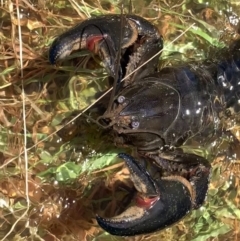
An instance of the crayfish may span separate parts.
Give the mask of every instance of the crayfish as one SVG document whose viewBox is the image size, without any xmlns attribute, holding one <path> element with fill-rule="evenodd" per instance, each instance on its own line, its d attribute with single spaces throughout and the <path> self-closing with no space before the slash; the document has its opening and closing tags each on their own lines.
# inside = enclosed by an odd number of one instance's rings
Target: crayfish
<svg viewBox="0 0 240 241">
<path fill-rule="evenodd" d="M 211 170 L 211 165 L 206 158 L 184 149 L 185 144 L 194 141 L 202 144 L 214 137 L 219 129 L 224 129 L 221 125 L 221 119 L 239 112 L 240 104 L 240 53 L 239 44 L 236 44 L 227 50 L 224 58 L 213 61 L 204 61 L 200 63 L 186 63 L 176 66 L 171 66 L 158 70 L 159 56 L 155 56 L 163 47 L 163 40 L 157 28 L 146 20 L 138 16 L 129 14 L 125 15 L 105 15 L 88 19 L 57 37 L 50 47 L 49 56 L 51 65 L 71 54 L 75 50 L 87 49 L 100 57 L 107 71 L 115 79 L 115 87 L 112 91 L 112 99 L 99 116 L 98 121 L 112 132 L 126 145 L 130 145 L 137 149 L 137 155 L 133 157 L 127 154 L 121 153 L 117 155 L 124 160 L 129 170 L 131 179 L 137 192 L 135 205 L 129 207 L 120 215 L 110 218 L 96 216 L 98 224 L 105 230 L 114 235 L 129 236 L 154 232 L 165 228 L 177 222 L 194 209 L 198 209 L 204 202 L 207 194 Z M 143 159 L 155 167 L 160 173 L 160 178 L 154 178 L 137 159 Z M 119 31 L 122 27 L 122 32 L 120 37 Z M 151 60 L 144 64 L 150 57 Z"/>
</svg>

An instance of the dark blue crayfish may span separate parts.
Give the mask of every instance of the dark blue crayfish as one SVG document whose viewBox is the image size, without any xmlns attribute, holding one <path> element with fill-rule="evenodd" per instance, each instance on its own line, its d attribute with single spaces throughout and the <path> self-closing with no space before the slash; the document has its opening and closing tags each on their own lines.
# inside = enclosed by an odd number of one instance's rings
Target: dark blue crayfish
<svg viewBox="0 0 240 241">
<path fill-rule="evenodd" d="M 56 38 L 50 48 L 49 57 L 52 64 L 66 57 L 74 50 L 89 50 L 100 57 L 109 74 L 116 80 L 113 98 L 98 119 L 100 123 L 115 133 L 118 142 L 135 147 L 137 151 L 136 157 L 121 153 L 119 157 L 124 159 L 137 192 L 135 205 L 131 206 L 121 214 L 112 218 L 96 217 L 99 225 L 108 232 L 114 235 L 128 236 L 153 232 L 163 229 L 178 221 L 192 210 L 200 207 L 204 202 L 208 189 L 211 166 L 205 158 L 183 147 L 196 143 L 200 146 L 217 136 L 217 130 L 224 131 L 222 120 L 233 116 L 240 111 L 240 46 L 238 42 L 224 52 L 224 58 L 213 61 L 205 61 L 201 63 L 186 63 L 176 66 L 157 69 L 159 57 L 155 57 L 132 74 L 129 75 L 151 57 L 163 48 L 163 41 L 156 27 L 141 17 L 133 15 L 106 15 L 86 20 Z M 154 178 L 137 159 L 143 159 L 155 167 L 159 172 L 159 178 Z"/>
</svg>

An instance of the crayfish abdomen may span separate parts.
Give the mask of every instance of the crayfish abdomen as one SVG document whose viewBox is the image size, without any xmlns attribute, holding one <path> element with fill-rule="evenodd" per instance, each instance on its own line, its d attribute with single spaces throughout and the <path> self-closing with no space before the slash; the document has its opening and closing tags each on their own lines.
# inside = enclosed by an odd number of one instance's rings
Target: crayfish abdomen
<svg viewBox="0 0 240 241">
<path fill-rule="evenodd" d="M 237 43 L 233 49 L 226 51 L 228 57 L 223 60 L 209 61 L 201 63 L 189 63 L 179 66 L 167 67 L 159 71 L 155 70 L 158 62 L 156 57 L 143 67 L 139 68 L 133 75 L 128 75 L 142 65 L 150 56 L 155 54 L 163 48 L 162 39 L 156 27 L 142 18 L 134 15 L 107 15 L 87 20 L 59 36 L 53 43 L 50 49 L 50 62 L 53 63 L 69 54 L 74 50 L 87 49 L 99 55 L 108 71 L 115 80 L 114 99 L 105 107 L 106 111 L 98 120 L 105 120 L 110 130 L 123 139 L 123 143 L 133 145 L 137 150 L 137 158 L 142 158 L 153 164 L 160 174 L 160 178 L 154 179 L 142 165 L 132 157 L 126 154 L 119 154 L 120 158 L 124 159 L 137 192 L 136 203 L 118 216 L 108 219 L 97 216 L 98 224 L 111 234 L 127 236 L 152 232 L 165 228 L 181 219 L 192 209 L 199 208 L 204 202 L 207 192 L 211 167 L 209 163 L 204 157 L 189 152 L 184 152 L 184 145 L 189 139 L 198 140 L 202 143 L 214 136 L 217 129 L 222 128 L 220 119 L 224 117 L 225 109 L 230 109 L 232 113 L 239 112 L 240 52 Z M 124 23 L 122 38 L 116 34 L 116 28 L 122 26 L 120 23 Z M 120 66 L 116 66 L 118 56 L 120 56 Z M 122 81 L 125 77 L 127 81 Z"/>
</svg>

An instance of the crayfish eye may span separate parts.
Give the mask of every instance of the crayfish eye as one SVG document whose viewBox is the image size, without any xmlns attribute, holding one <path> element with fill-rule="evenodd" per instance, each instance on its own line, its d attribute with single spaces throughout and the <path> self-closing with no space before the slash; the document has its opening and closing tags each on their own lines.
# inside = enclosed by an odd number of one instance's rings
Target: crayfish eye
<svg viewBox="0 0 240 241">
<path fill-rule="evenodd" d="M 131 122 L 131 126 L 133 129 L 137 129 L 138 128 L 140 124 L 139 121 L 133 121 Z"/>
<path fill-rule="evenodd" d="M 125 101 L 125 97 L 123 96 L 119 96 L 117 99 L 118 103 L 121 104 Z"/>
</svg>

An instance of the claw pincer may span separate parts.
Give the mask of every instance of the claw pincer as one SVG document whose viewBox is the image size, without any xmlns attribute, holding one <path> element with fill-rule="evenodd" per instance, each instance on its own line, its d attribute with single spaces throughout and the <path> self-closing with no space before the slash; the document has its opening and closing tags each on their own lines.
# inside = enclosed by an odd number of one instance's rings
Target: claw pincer
<svg viewBox="0 0 240 241">
<path fill-rule="evenodd" d="M 106 111 L 98 120 L 104 120 L 108 128 L 117 136 L 116 141 L 120 139 L 126 145 L 132 145 L 137 151 L 137 158 L 122 153 L 118 156 L 124 160 L 129 170 L 131 179 L 136 190 L 135 204 L 131 205 L 121 214 L 111 218 L 96 217 L 99 225 L 108 232 L 114 235 L 129 236 L 154 232 L 165 228 L 177 222 L 192 210 L 200 207 L 203 203 L 207 194 L 211 169 L 209 162 L 202 156 L 196 155 L 194 151 L 185 151 L 184 146 L 193 143 L 198 143 L 203 146 L 205 142 L 212 140 L 216 129 L 220 126 L 219 118 L 224 118 L 224 110 L 228 109 L 235 113 L 240 111 L 239 91 L 240 65 L 240 55 L 239 44 L 226 53 L 227 58 L 210 63 L 207 61 L 200 64 L 193 63 L 163 68 L 161 71 L 157 71 L 158 57 L 154 58 L 130 76 L 128 75 L 152 56 L 159 52 L 163 46 L 163 42 L 157 28 L 143 18 L 133 15 L 107 15 L 89 19 L 85 21 L 56 38 L 50 48 L 49 57 L 52 64 L 70 54 L 74 50 L 87 49 L 100 57 L 109 74 L 117 80 L 127 77 L 125 81 L 118 86 L 114 98 L 110 103 Z M 143 159 L 157 170 L 158 176 L 154 177 L 140 161 L 135 159 Z M 120 66 L 116 66 L 118 57 L 120 57 Z"/>
<path fill-rule="evenodd" d="M 133 50 L 133 47 L 138 40 L 141 47 L 132 56 L 132 61 L 130 61 L 126 71 L 124 67 L 124 73 L 133 71 L 136 67 L 142 63 L 142 56 L 149 57 L 154 53 L 162 48 L 162 39 L 154 26 L 142 18 L 134 15 L 109 15 L 105 16 L 94 17 L 85 21 L 65 32 L 54 40 L 49 51 L 49 59 L 51 64 L 55 64 L 58 60 L 62 59 L 71 54 L 72 51 L 86 49 L 98 55 L 111 76 L 115 77 L 117 54 L 124 55 L 124 50 L 131 46 Z M 152 68 L 156 66 L 158 61 L 156 57 L 148 66 Z M 120 36 L 120 30 L 124 25 L 124 31 L 122 31 L 122 36 Z"/>
</svg>

